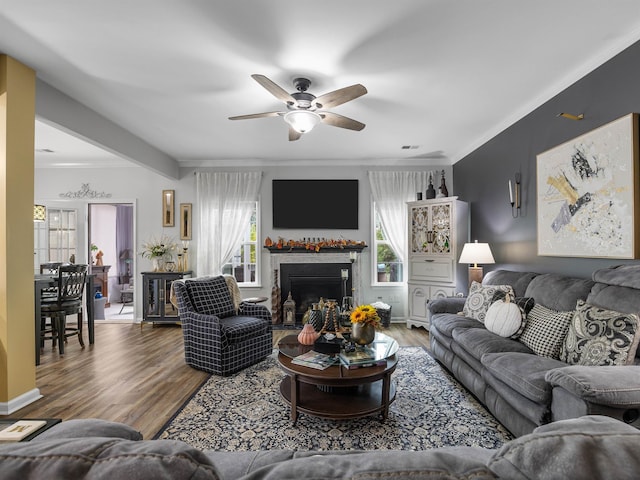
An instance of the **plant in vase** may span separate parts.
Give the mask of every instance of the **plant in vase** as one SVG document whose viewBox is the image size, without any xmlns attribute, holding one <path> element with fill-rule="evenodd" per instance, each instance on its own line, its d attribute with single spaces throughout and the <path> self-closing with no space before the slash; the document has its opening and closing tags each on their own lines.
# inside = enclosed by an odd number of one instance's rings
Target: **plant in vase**
<svg viewBox="0 0 640 480">
<path fill-rule="evenodd" d="M 380 318 L 376 309 L 370 305 L 360 305 L 352 311 L 351 316 L 350 316 L 352 325 L 351 340 L 360 345 L 366 345 L 370 343 L 375 339 L 375 329 L 381 325 Z"/>
<path fill-rule="evenodd" d="M 154 271 L 162 271 L 165 259 L 171 262 L 172 256 L 172 252 L 176 249 L 176 245 L 170 237 L 163 235 L 157 239 L 153 238 L 142 244 L 142 249 L 141 256 L 144 258 L 149 258 L 153 264 Z"/>
</svg>

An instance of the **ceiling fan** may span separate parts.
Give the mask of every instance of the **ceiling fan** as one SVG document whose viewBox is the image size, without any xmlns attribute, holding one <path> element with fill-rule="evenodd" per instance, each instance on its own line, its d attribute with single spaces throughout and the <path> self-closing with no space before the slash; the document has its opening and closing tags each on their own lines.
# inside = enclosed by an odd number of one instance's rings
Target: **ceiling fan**
<svg viewBox="0 0 640 480">
<path fill-rule="evenodd" d="M 306 78 L 295 78 L 293 82 L 297 92 L 289 94 L 281 87 L 265 76 L 254 73 L 251 77 L 255 80 L 274 96 L 286 104 L 287 111 L 276 111 L 229 117 L 230 120 L 238 120 L 280 116 L 284 117 L 284 121 L 289 125 L 289 141 L 296 141 L 305 133 L 309 133 L 318 123 L 359 131 L 364 128 L 365 124 L 344 116 L 326 110 L 350 101 L 367 93 L 366 89 L 362 84 L 357 84 L 336 90 L 317 97 L 307 91 L 312 82 Z"/>
</svg>

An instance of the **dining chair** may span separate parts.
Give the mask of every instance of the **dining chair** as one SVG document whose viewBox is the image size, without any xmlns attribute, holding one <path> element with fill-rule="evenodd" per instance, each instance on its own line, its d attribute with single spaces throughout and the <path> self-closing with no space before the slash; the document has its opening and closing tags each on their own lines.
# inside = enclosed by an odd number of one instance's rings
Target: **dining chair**
<svg viewBox="0 0 640 480">
<path fill-rule="evenodd" d="M 64 354 L 64 345 L 68 337 L 77 335 L 81 346 L 84 347 L 84 342 L 82 336 L 82 327 L 83 321 L 82 302 L 88 266 L 81 264 L 65 264 L 59 266 L 56 283 L 57 295 L 51 298 L 44 298 L 41 303 L 42 321 L 47 317 L 51 317 L 51 329 L 43 329 L 41 336 L 41 347 L 46 339 L 53 339 L 53 346 L 58 343 L 59 354 Z M 67 326 L 66 316 L 77 314 L 77 323 L 75 327 Z"/>
</svg>

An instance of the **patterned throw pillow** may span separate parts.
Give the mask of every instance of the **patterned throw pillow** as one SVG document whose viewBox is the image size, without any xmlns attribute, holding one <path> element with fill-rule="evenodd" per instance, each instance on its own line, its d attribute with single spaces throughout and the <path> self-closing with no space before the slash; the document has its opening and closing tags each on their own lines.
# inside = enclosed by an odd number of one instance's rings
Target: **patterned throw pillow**
<svg viewBox="0 0 640 480">
<path fill-rule="evenodd" d="M 463 315 L 469 318 L 472 318 L 484 323 L 486 312 L 491 304 L 495 293 L 500 290 L 514 295 L 513 288 L 509 285 L 483 285 L 475 281 L 473 281 L 469 290 L 469 294 L 465 302 L 463 309 Z"/>
<path fill-rule="evenodd" d="M 535 304 L 527 316 L 525 328 L 520 337 L 519 341 L 534 351 L 537 355 L 555 359 L 559 359 L 562 346 L 568 331 L 570 322 L 573 317 L 574 311 L 566 311 L 560 312 L 549 309 L 539 304 Z"/>
<path fill-rule="evenodd" d="M 223 318 L 231 316 L 235 314 L 233 302 L 226 281 L 223 276 L 219 276 L 202 279 L 185 280 L 185 285 L 190 296 L 194 308 L 196 312 L 208 315 L 214 315 Z"/>
<path fill-rule="evenodd" d="M 571 322 L 561 353 L 560 360 L 573 365 L 600 366 L 633 364 L 640 337 L 638 333 L 640 320 L 637 314 L 626 314 L 593 306 L 581 300 L 578 300 L 575 314 Z"/>
</svg>

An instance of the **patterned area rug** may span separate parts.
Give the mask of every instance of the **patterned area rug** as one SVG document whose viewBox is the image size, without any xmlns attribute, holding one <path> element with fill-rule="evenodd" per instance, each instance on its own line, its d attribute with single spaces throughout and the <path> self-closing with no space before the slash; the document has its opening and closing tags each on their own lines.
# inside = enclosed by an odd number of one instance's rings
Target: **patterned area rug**
<svg viewBox="0 0 640 480">
<path fill-rule="evenodd" d="M 420 450 L 445 446 L 478 446 L 486 448 L 496 448 L 512 438 L 506 429 L 500 424 L 421 347 L 401 347 L 398 366 L 392 377 L 397 387 L 396 400 L 391 404 L 389 417 L 384 423 L 376 416 L 352 420 L 332 421 L 301 414 L 295 426 L 290 422 L 290 406 L 280 397 L 279 386 L 284 374 L 278 366 L 275 354 L 263 362 L 246 369 L 231 377 L 212 376 L 155 438 L 181 440 L 199 449 L 213 449 L 223 451 L 285 449 L 301 450 L 384 449 Z"/>
</svg>

